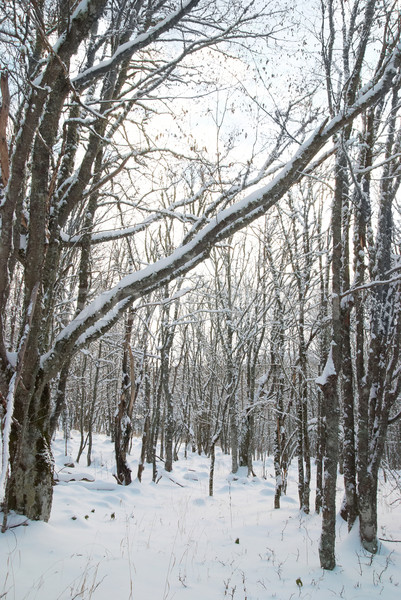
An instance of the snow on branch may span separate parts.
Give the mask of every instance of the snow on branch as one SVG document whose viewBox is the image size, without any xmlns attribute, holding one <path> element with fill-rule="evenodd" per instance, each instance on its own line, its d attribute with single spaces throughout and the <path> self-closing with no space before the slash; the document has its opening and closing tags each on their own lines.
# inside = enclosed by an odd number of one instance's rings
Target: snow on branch
<svg viewBox="0 0 401 600">
<path fill-rule="evenodd" d="M 333 346 L 334 342 L 333 341 L 328 355 L 324 369 L 321 375 L 315 379 L 315 383 L 323 388 L 327 384 L 329 377 L 337 375 L 333 359 Z"/>
<path fill-rule="evenodd" d="M 75 352 L 77 340 L 82 340 L 89 328 L 94 328 L 98 337 L 108 328 L 108 320 L 104 321 L 106 315 L 113 314 L 113 321 L 130 303 L 179 277 L 184 275 L 207 258 L 215 245 L 248 225 L 264 214 L 282 198 L 292 185 L 301 179 L 306 168 L 324 147 L 333 135 L 380 99 L 391 87 L 401 61 L 401 43 L 393 52 L 379 80 L 364 87 L 353 105 L 340 112 L 331 121 L 327 117 L 321 124 L 299 148 L 294 155 L 268 184 L 228 207 L 223 209 L 187 242 L 180 246 L 168 256 L 141 270 L 124 277 L 116 286 L 100 295 L 72 320 L 70 324 L 58 335 L 51 350 L 42 359 L 42 367 L 49 379 L 54 376 L 64 359 Z"/>
<path fill-rule="evenodd" d="M 356 292 L 370 289 L 379 286 L 390 285 L 401 281 L 401 275 L 396 276 L 385 280 L 374 280 L 365 284 L 352 288 L 346 291 L 341 294 L 341 298 L 345 298 L 351 295 Z"/>
<path fill-rule="evenodd" d="M 5 488 L 5 484 L 8 472 L 10 456 L 9 446 L 10 440 L 12 422 L 13 422 L 14 407 L 16 392 L 22 376 L 24 365 L 25 354 L 31 329 L 32 321 L 40 283 L 36 283 L 32 291 L 26 317 L 26 321 L 19 347 L 16 359 L 16 367 L 9 383 L 7 397 L 5 403 L 5 415 L 2 434 L 1 461 L 0 478 L 0 498 L 4 494 Z"/>
<path fill-rule="evenodd" d="M 110 71 L 123 61 L 130 58 L 137 51 L 145 47 L 154 41 L 164 33 L 173 27 L 188 13 L 198 4 L 200 0 L 187 0 L 182 2 L 179 8 L 147 31 L 138 35 L 133 39 L 119 46 L 111 58 L 102 61 L 92 67 L 87 69 L 75 77 L 72 82 L 75 88 L 80 89 L 92 82 L 95 79 Z"/>
</svg>

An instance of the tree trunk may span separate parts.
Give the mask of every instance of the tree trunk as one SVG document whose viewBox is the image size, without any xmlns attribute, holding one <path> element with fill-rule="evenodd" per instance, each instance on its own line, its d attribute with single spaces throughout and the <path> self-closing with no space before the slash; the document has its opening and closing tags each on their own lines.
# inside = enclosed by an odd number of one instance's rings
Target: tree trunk
<svg viewBox="0 0 401 600">
<path fill-rule="evenodd" d="M 316 381 L 323 392 L 323 396 L 326 440 L 325 439 L 324 472 L 323 506 L 322 515 L 322 530 L 319 551 L 321 567 L 328 570 L 334 569 L 335 565 L 336 507 L 336 489 L 338 457 L 339 416 L 338 379 L 341 368 L 342 344 L 341 313 L 340 297 L 341 293 L 341 273 L 343 253 L 342 238 L 343 172 L 345 157 L 339 151 L 336 162 L 336 186 L 333 200 L 331 228 L 333 249 L 332 258 L 332 342 L 325 368 L 321 377 Z"/>
<path fill-rule="evenodd" d="M 165 389 L 165 394 L 167 393 L 166 402 L 166 406 L 165 435 L 165 470 L 169 472 L 173 471 L 173 462 L 174 458 L 173 453 L 174 431 L 175 430 L 174 415 L 173 413 L 174 409 L 174 405 L 172 397 L 170 390 Z"/>
<path fill-rule="evenodd" d="M 146 372 L 144 375 L 144 382 L 145 410 L 145 418 L 143 431 L 142 438 L 141 453 L 139 462 L 138 467 L 137 477 L 140 482 L 142 481 L 142 475 L 145 468 L 145 463 L 147 456 L 149 448 L 150 428 L 151 421 L 150 420 L 150 387 L 149 374 Z"/>
<path fill-rule="evenodd" d="M 337 384 L 337 374 L 333 373 L 327 377 L 326 381 L 321 386 L 324 398 L 326 429 L 326 438 L 324 462 L 324 481 L 323 496 L 322 519 L 322 529 L 319 550 L 319 554 L 321 567 L 327 570 L 332 570 L 336 567 L 335 554 L 336 518 L 336 489 L 338 458 L 338 434 L 339 418 Z"/>
<path fill-rule="evenodd" d="M 401 331 L 400 306 L 400 286 L 396 282 L 380 285 L 372 289 L 372 298 L 370 309 L 371 336 L 365 375 L 358 388 L 359 396 L 358 435 L 358 463 L 357 468 L 361 543 L 366 550 L 375 553 L 378 547 L 377 534 L 377 490 L 378 472 L 384 449 L 389 420 L 390 411 L 400 393 L 401 381 L 396 375 L 399 366 Z M 388 130 L 384 156 L 386 160 L 380 183 L 380 198 L 375 248 L 371 250 L 375 260 L 371 272 L 372 279 L 385 282 L 393 266 L 393 237 L 394 233 L 393 210 L 393 203 L 401 182 L 399 175 L 400 161 L 394 156 L 399 148 L 397 117 L 399 105 L 398 89 L 394 88 L 392 94 L 392 109 L 388 124 Z M 359 207 L 358 225 L 362 232 L 368 232 L 370 209 L 366 195 Z M 358 370 L 363 371 L 363 354 L 359 355 Z M 360 334 L 358 341 L 358 351 L 363 340 Z M 373 133 L 368 128 L 368 135 Z"/>
<path fill-rule="evenodd" d="M 323 459 L 325 448 L 325 428 L 322 408 L 323 400 L 321 394 L 318 394 L 318 406 L 317 429 L 317 436 L 316 459 L 315 461 L 316 465 L 316 485 L 315 508 L 316 513 L 319 514 L 322 508 L 323 500 Z"/>
<path fill-rule="evenodd" d="M 132 432 L 132 426 L 131 421 L 128 417 L 124 399 L 122 398 L 119 405 L 115 420 L 115 445 L 116 471 L 116 478 L 118 483 L 122 485 L 128 485 L 132 483 L 131 471 L 127 462 L 127 454 Z"/>
<path fill-rule="evenodd" d="M 282 470 L 281 466 L 282 448 L 282 407 L 280 411 L 278 407 L 278 413 L 276 418 L 276 422 L 274 442 L 274 460 L 275 480 L 275 484 L 274 509 L 280 509 L 280 500 L 282 492 L 283 485 Z M 277 402 L 276 405 L 277 408 Z"/>
<path fill-rule="evenodd" d="M 310 511 L 310 493 L 311 471 L 311 459 L 308 426 L 308 414 L 306 381 L 303 381 L 304 393 L 302 400 L 303 438 L 305 467 L 304 484 L 302 503 L 302 510 L 308 515 Z M 302 373 L 303 380 L 305 380 L 306 373 Z"/>
<path fill-rule="evenodd" d="M 213 439 L 211 444 L 210 451 L 210 460 L 209 481 L 209 496 L 212 497 L 213 495 L 214 478 L 215 460 L 215 445 L 217 441 L 217 439 Z"/>
<path fill-rule="evenodd" d="M 62 367 L 60 374 L 58 382 L 55 402 L 55 406 L 51 416 L 50 423 L 51 433 L 53 437 L 57 429 L 60 417 L 66 409 L 66 391 L 68 376 L 70 365 L 70 361 L 67 361 L 66 365 Z"/>
<path fill-rule="evenodd" d="M 372 473 L 367 473 L 364 477 L 359 479 L 358 489 L 359 509 L 359 525 L 361 542 L 366 551 L 376 554 L 378 548 L 377 531 L 377 477 Z"/>
<path fill-rule="evenodd" d="M 10 439 L 10 458 L 11 472 L 7 482 L 4 506 L 4 528 L 9 510 L 14 510 L 30 519 L 48 521 L 50 517 L 53 493 L 53 473 L 54 465 L 51 450 L 51 440 L 49 419 L 50 409 L 50 391 L 47 385 L 42 392 L 36 392 L 35 396 L 29 397 L 27 392 L 19 391 L 16 400 L 15 420 L 12 427 Z M 22 415 L 20 408 L 29 406 L 28 414 Z"/>
<path fill-rule="evenodd" d="M 354 402 L 353 376 L 350 339 L 348 327 L 343 327 L 343 376 L 342 380 L 343 388 L 343 429 L 344 433 L 343 452 L 344 483 L 345 489 L 345 497 L 341 513 L 343 518 L 347 520 L 349 532 L 350 531 L 358 515 L 358 507 L 356 481 L 355 431 Z"/>
<path fill-rule="evenodd" d="M 239 459 L 239 465 L 242 467 L 247 467 L 248 472 L 248 476 L 253 473 L 252 460 L 253 432 L 253 405 L 248 405 L 245 409 L 244 414 L 242 418 L 241 437 Z"/>
</svg>

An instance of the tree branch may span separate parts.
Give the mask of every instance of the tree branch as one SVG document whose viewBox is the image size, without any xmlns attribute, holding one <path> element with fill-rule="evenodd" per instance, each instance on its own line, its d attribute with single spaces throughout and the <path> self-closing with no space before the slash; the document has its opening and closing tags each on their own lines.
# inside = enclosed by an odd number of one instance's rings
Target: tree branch
<svg viewBox="0 0 401 600">
<path fill-rule="evenodd" d="M 292 185 L 301 179 L 305 169 L 332 136 L 351 122 L 368 107 L 376 103 L 392 86 L 401 61 L 401 43 L 393 52 L 378 82 L 372 82 L 363 88 L 354 105 L 339 113 L 330 121 L 326 118 L 269 184 L 222 211 L 213 219 L 187 243 L 179 247 L 169 256 L 142 270 L 125 277 L 112 289 L 102 294 L 86 307 L 57 337 L 51 350 L 42 357 L 41 365 L 45 373 L 46 380 L 54 376 L 64 360 L 76 350 L 76 346 L 85 341 L 87 330 L 95 328 L 97 338 L 110 327 L 110 319 L 114 320 L 130 303 L 178 277 L 184 275 L 208 257 L 212 248 L 218 243 L 251 223 L 264 214 L 282 198 Z"/>
</svg>

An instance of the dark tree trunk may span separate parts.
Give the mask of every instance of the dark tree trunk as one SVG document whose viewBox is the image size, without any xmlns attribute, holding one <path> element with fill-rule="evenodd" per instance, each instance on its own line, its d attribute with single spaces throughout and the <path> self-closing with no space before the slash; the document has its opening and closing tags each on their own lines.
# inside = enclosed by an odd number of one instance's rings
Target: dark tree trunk
<svg viewBox="0 0 401 600">
<path fill-rule="evenodd" d="M 319 314 L 320 332 L 319 346 L 320 356 L 320 364 L 319 372 L 323 372 L 324 368 L 324 357 L 328 354 L 329 348 L 329 339 L 327 323 L 328 321 L 328 299 L 329 293 L 328 289 L 329 273 L 329 262 L 324 267 L 323 262 L 324 241 L 321 235 L 319 243 L 320 298 Z M 317 513 L 320 513 L 323 501 L 323 459 L 325 452 L 325 428 L 324 399 L 323 395 L 319 389 L 317 399 L 317 436 L 316 459 L 316 486 L 315 509 Z M 320 205 L 318 216 L 318 227 L 320 233 L 322 228 L 322 214 Z"/>
<path fill-rule="evenodd" d="M 325 427 L 323 414 L 323 399 L 321 394 L 319 393 L 318 398 L 317 434 L 316 453 L 316 486 L 315 507 L 315 511 L 319 514 L 322 508 L 323 500 L 323 458 L 325 450 Z"/>
<path fill-rule="evenodd" d="M 214 480 L 215 458 L 215 447 L 217 440 L 212 440 L 210 450 L 210 459 L 209 480 L 209 496 L 211 497 L 213 496 L 214 488 Z"/>
<path fill-rule="evenodd" d="M 303 435 L 304 453 L 305 469 L 304 486 L 302 502 L 302 510 L 308 515 L 310 511 L 310 493 L 311 471 L 311 460 L 309 436 L 308 425 L 308 407 L 307 396 L 306 381 L 303 381 L 304 393 L 302 400 Z M 305 372 L 301 375 L 305 380 Z"/>
<path fill-rule="evenodd" d="M 337 375 L 332 373 L 326 380 L 322 386 L 324 401 L 326 421 L 326 437 L 324 461 L 324 481 L 322 515 L 322 529 L 319 550 L 319 554 L 321 567 L 327 570 L 332 570 L 336 567 L 335 552 L 336 520 L 336 490 L 338 459 L 338 438 L 339 416 L 337 384 Z"/>
<path fill-rule="evenodd" d="M 281 463 L 282 459 L 283 433 L 282 398 L 280 407 L 280 397 L 276 403 L 276 407 L 278 411 L 276 422 L 274 442 L 274 459 L 275 481 L 274 509 L 280 509 L 280 502 L 283 486 L 282 465 Z"/>
<path fill-rule="evenodd" d="M 86 400 L 87 391 L 85 385 L 82 384 L 80 392 L 80 412 L 79 416 L 80 428 L 80 444 L 75 462 L 79 463 L 80 459 L 85 448 L 87 443 L 87 438 L 85 435 L 85 422 Z M 85 355 L 83 363 L 81 378 L 84 379 L 86 370 L 87 362 L 87 356 Z"/>
<path fill-rule="evenodd" d="M 127 460 L 127 454 L 130 442 L 132 431 L 132 426 L 131 421 L 127 415 L 127 409 L 124 398 L 122 396 L 115 419 L 115 448 L 116 470 L 116 478 L 118 483 L 122 485 L 129 485 L 132 481 L 131 470 L 128 465 Z"/>
<path fill-rule="evenodd" d="M 170 309 L 171 303 L 167 302 L 163 307 L 162 312 L 162 329 L 161 333 L 162 341 L 160 370 L 161 386 L 164 398 L 165 404 L 163 423 L 165 458 L 165 470 L 169 472 L 173 470 L 174 453 L 173 449 L 175 429 L 174 408 L 174 401 L 172 391 L 170 385 L 170 376 L 171 362 L 170 358 L 171 350 L 174 338 L 179 308 L 179 300 L 176 300 L 174 306 L 173 323 L 170 322 Z M 168 300 L 170 287 L 166 286 L 164 292 L 164 298 Z M 179 281 L 178 290 L 180 289 L 181 284 Z"/>
<path fill-rule="evenodd" d="M 322 518 L 322 530 L 319 551 L 321 567 L 328 570 L 334 569 L 336 563 L 335 558 L 336 516 L 336 488 L 338 461 L 339 414 L 338 379 L 341 368 L 342 345 L 341 312 L 341 274 L 343 253 L 342 240 L 343 175 L 345 160 L 344 155 L 339 151 L 336 162 L 336 184 L 333 201 L 331 226 L 333 247 L 332 260 L 332 341 L 328 359 L 322 375 L 317 381 L 322 391 L 325 421 L 324 479 Z"/>
<path fill-rule="evenodd" d="M 342 368 L 343 376 L 342 380 L 343 388 L 343 430 L 344 434 L 343 449 L 343 468 L 344 476 L 345 496 L 341 513 L 343 517 L 347 522 L 350 531 L 358 515 L 358 507 L 356 481 L 355 429 L 353 373 L 352 366 L 351 347 L 349 331 L 349 326 L 343 327 L 343 361 Z"/>
<path fill-rule="evenodd" d="M 248 475 L 253 474 L 252 458 L 253 438 L 253 405 L 248 405 L 245 409 L 244 414 L 242 418 L 240 450 L 239 455 L 239 465 L 242 467 L 247 467 Z"/>
<path fill-rule="evenodd" d="M 48 386 L 40 386 L 35 395 L 31 397 L 28 392 L 20 390 L 17 393 L 14 417 L 10 440 L 10 458 L 11 472 L 7 483 L 4 506 L 4 519 L 3 528 L 6 524 L 8 510 L 13 510 L 33 520 L 39 520 L 48 521 L 51 511 L 53 491 L 53 471 L 54 465 L 50 446 L 51 441 L 49 417 L 50 413 L 50 391 Z"/>
<path fill-rule="evenodd" d="M 114 438 L 116 465 L 117 472 L 116 477 L 117 481 L 122 485 L 129 485 L 132 481 L 131 471 L 126 460 L 130 445 L 132 432 L 132 417 L 133 409 L 136 398 L 138 392 L 139 382 L 135 383 L 134 365 L 134 361 L 131 348 L 131 337 L 133 325 L 134 313 L 134 309 L 129 309 L 125 330 L 124 348 L 122 366 L 123 373 L 120 400 L 115 418 L 115 424 L 114 428 L 115 434 Z"/>
<path fill-rule="evenodd" d="M 145 418 L 142 439 L 141 451 L 140 460 L 139 460 L 137 477 L 140 482 L 142 481 L 142 475 L 145 467 L 145 463 L 149 447 L 150 429 L 151 420 L 150 419 L 150 385 L 149 376 L 146 372 L 144 376 L 145 402 Z"/>
<path fill-rule="evenodd" d="M 341 315 L 342 361 L 343 436 L 343 467 L 345 495 L 341 512 L 342 516 L 347 521 L 349 532 L 357 517 L 358 511 L 356 481 L 356 457 L 355 434 L 354 403 L 355 399 L 354 384 L 353 362 L 351 344 L 351 312 L 353 305 L 353 300 L 349 297 L 345 297 L 342 302 Z M 349 183 L 343 175 L 343 257 L 342 280 L 342 290 L 350 290 L 349 253 L 350 208 L 348 199 L 349 191 Z"/>
</svg>

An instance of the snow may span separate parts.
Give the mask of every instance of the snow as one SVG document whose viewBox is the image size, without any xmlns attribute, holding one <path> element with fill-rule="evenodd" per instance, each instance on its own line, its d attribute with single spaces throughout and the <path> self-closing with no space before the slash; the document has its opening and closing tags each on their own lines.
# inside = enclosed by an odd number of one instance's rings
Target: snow
<svg viewBox="0 0 401 600">
<path fill-rule="evenodd" d="M 333 343 L 332 344 L 326 362 L 323 372 L 319 377 L 315 379 L 315 383 L 321 386 L 325 386 L 330 376 L 336 375 L 336 371 L 333 359 L 332 353 Z"/>
<path fill-rule="evenodd" d="M 297 500 L 296 463 L 290 467 L 288 495 L 283 497 L 281 510 L 273 510 L 275 484 L 273 461 L 255 461 L 256 478 L 248 478 L 245 471 L 230 477 L 230 458 L 216 450 L 214 498 L 208 497 L 209 458 L 188 453 L 187 460 L 181 453 L 172 473 L 160 472 L 161 478 L 157 484 L 151 482 L 151 466 L 145 468 L 142 485 L 137 480 L 129 487 L 117 486 L 114 477 L 113 444 L 105 436 L 95 435 L 92 466 L 66 467 L 64 462 L 71 462 L 71 456 L 65 456 L 64 440 L 59 434 L 53 446 L 60 483 L 55 486 L 52 516 L 49 523 L 29 522 L 0 534 L 0 597 L 9 600 L 63 600 L 72 598 L 102 600 L 118 597 L 122 600 L 140 600 L 154 598 L 158 600 L 246 600 L 289 599 L 318 600 L 327 598 L 399 600 L 401 584 L 401 547 L 400 543 L 382 542 L 377 555 L 373 558 L 360 548 L 357 527 L 348 535 L 346 523 L 339 517 L 337 523 L 337 568 L 331 572 L 320 570 L 318 555 L 321 517 L 316 514 L 306 515 L 299 511 Z M 398 490 L 390 493 L 391 482 L 381 488 L 379 496 L 380 537 L 401 540 L 401 504 Z M 140 441 L 135 439 L 130 462 L 135 474 L 140 453 Z M 73 431 L 67 452 L 76 456 L 80 435 Z M 24 518 L 11 514 L 10 524 L 25 522 Z M 340 507 L 343 492 L 339 490 L 338 503 Z M 75 471 L 75 481 L 68 478 Z M 267 478 L 262 477 L 265 465 Z"/>
<path fill-rule="evenodd" d="M 193 0 L 187 0 L 180 3 L 178 8 L 157 24 L 146 31 L 137 35 L 131 40 L 119 46 L 111 58 L 101 61 L 94 66 L 82 72 L 73 80 L 73 84 L 77 87 L 96 77 L 99 72 L 105 72 L 105 70 L 110 69 L 116 65 L 120 60 L 131 57 L 135 51 L 141 49 L 153 40 L 155 36 L 159 35 L 169 28 L 181 12 L 184 15 Z M 87 0 L 82 0 L 85 4 Z"/>
<path fill-rule="evenodd" d="M 11 432 L 12 419 L 14 410 L 15 391 L 17 379 L 17 372 L 14 372 L 9 385 L 9 391 L 7 398 L 6 407 L 7 405 L 6 414 L 2 426 L 3 430 L 0 442 L 1 456 L 0 487 L 0 499 L 2 499 L 4 492 L 9 463 L 9 443 Z"/>
<path fill-rule="evenodd" d="M 16 352 L 11 352 L 7 351 L 7 359 L 12 368 L 16 369 L 18 357 L 18 353 Z"/>
</svg>

